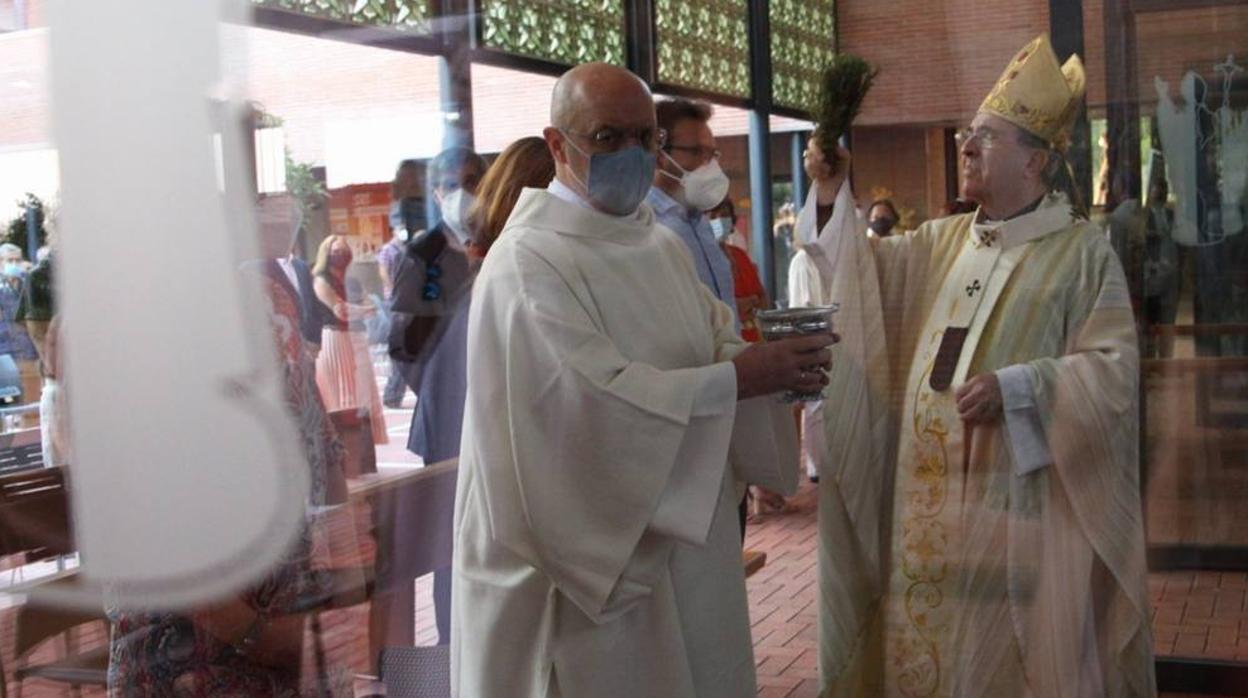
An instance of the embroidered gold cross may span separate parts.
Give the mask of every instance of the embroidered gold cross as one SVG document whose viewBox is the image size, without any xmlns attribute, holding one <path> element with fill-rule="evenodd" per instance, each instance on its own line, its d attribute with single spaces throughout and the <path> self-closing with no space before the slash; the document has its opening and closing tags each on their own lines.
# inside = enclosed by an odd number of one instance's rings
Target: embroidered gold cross
<svg viewBox="0 0 1248 698">
<path fill-rule="evenodd" d="M 969 297 L 973 298 L 974 295 L 982 289 L 981 285 L 979 280 L 974 280 L 972 284 L 967 286 L 965 289 Z"/>
</svg>

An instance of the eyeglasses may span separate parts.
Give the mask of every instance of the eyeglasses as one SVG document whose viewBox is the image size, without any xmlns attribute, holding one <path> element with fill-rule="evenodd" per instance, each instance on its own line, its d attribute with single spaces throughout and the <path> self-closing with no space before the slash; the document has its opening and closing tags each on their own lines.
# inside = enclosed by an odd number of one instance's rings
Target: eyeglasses
<svg viewBox="0 0 1248 698">
<path fill-rule="evenodd" d="M 645 128 L 639 129 L 623 129 L 607 126 L 588 134 L 565 130 L 566 134 L 576 136 L 590 141 L 597 152 L 614 152 L 622 149 L 630 142 L 636 142 L 647 150 L 653 150 L 666 139 L 666 130 Z"/>
<path fill-rule="evenodd" d="M 716 148 L 709 148 L 701 145 L 691 146 L 668 144 L 663 146 L 663 150 L 668 151 L 677 150 L 692 153 L 700 162 L 708 162 L 712 160 L 718 160 L 721 156 L 721 151 Z"/>
<path fill-rule="evenodd" d="M 435 262 L 428 265 L 426 271 L 426 282 L 422 290 L 422 300 L 427 301 L 434 301 L 439 300 L 442 294 L 442 289 L 439 280 L 442 275 L 442 270 L 439 264 Z"/>
<path fill-rule="evenodd" d="M 958 131 L 955 135 L 955 140 L 960 148 L 973 139 L 977 139 L 982 149 L 990 149 L 993 145 L 1002 136 L 986 128 L 971 129 L 969 126 Z"/>
</svg>

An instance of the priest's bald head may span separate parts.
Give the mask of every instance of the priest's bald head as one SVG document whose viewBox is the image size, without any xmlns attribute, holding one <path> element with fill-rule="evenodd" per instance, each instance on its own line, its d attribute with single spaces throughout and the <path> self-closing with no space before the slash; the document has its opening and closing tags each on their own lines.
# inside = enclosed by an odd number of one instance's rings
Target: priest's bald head
<svg viewBox="0 0 1248 698">
<path fill-rule="evenodd" d="M 629 215 L 636 211 L 650 187 L 660 139 L 651 92 L 644 82 L 629 71 L 608 64 L 590 63 L 571 69 L 558 80 L 552 93 L 551 124 L 543 133 L 556 163 L 556 179 L 585 198 L 595 209 L 613 215 Z"/>
</svg>

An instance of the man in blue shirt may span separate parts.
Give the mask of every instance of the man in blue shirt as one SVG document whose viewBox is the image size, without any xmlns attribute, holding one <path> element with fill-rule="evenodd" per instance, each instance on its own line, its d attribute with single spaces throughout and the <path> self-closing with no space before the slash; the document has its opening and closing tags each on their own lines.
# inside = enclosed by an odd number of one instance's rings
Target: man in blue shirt
<svg viewBox="0 0 1248 698">
<path fill-rule="evenodd" d="M 731 263 L 718 244 L 704 212 L 716 207 L 727 196 L 729 181 L 718 165 L 719 152 L 709 124 L 713 109 L 707 103 L 678 98 L 661 100 L 656 103 L 657 124 L 667 134 L 661 145 L 654 182 L 645 202 L 653 208 L 659 223 L 675 232 L 689 248 L 698 277 L 718 298 L 733 310 L 733 317 L 737 318 Z"/>
<path fill-rule="evenodd" d="M 737 310 L 731 262 L 718 243 L 705 212 L 717 207 L 728 195 L 729 181 L 718 164 L 720 153 L 709 124 L 713 111 L 709 103 L 679 98 L 656 101 L 656 119 L 661 138 L 655 177 L 646 201 L 654 211 L 658 222 L 676 233 L 689 249 L 698 278 L 721 301 L 731 308 L 737 333 L 742 330 Z M 738 507 L 739 527 L 744 542 L 747 508 L 745 496 Z"/>
</svg>

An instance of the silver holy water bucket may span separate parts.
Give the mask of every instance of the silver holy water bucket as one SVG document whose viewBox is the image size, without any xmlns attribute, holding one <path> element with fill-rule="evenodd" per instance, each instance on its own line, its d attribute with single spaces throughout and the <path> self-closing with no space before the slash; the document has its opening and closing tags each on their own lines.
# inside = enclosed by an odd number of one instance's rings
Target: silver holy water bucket
<svg viewBox="0 0 1248 698">
<path fill-rule="evenodd" d="M 804 335 L 822 333 L 829 333 L 833 331 L 833 315 L 840 309 L 837 304 L 818 306 L 760 311 L 754 316 L 765 342 Z M 781 398 L 785 403 L 818 401 L 824 399 L 823 390 L 808 393 L 786 392 Z"/>
</svg>

